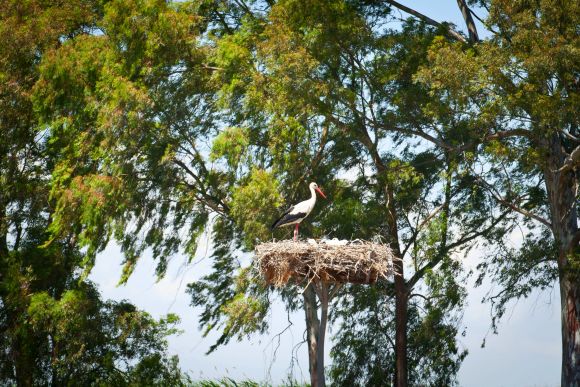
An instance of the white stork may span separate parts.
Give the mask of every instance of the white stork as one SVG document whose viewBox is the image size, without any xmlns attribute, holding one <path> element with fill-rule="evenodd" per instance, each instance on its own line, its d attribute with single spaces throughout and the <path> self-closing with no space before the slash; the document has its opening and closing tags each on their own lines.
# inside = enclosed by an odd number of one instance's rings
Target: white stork
<svg viewBox="0 0 580 387">
<path fill-rule="evenodd" d="M 306 218 L 312 210 L 316 202 L 316 192 L 326 199 L 325 194 L 320 189 L 316 183 L 312 182 L 309 186 L 311 193 L 311 198 L 301 202 L 291 207 L 278 219 L 271 225 L 271 231 L 278 227 L 295 224 L 294 237 L 294 241 L 296 241 L 298 236 L 299 223 Z"/>
</svg>

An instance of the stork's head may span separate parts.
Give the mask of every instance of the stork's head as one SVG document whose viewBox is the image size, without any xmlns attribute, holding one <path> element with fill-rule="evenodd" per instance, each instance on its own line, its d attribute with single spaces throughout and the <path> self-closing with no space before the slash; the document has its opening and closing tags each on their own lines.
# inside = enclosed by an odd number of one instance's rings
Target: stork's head
<svg viewBox="0 0 580 387">
<path fill-rule="evenodd" d="M 324 198 L 326 199 L 326 197 L 325 195 L 318 186 L 315 182 L 311 182 L 309 186 L 311 191 L 315 190 L 316 191 Z"/>
</svg>

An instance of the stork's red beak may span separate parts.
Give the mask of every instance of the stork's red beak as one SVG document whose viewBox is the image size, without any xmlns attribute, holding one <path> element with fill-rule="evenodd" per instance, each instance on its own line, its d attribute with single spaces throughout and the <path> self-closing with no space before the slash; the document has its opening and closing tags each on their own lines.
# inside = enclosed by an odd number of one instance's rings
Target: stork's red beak
<svg viewBox="0 0 580 387">
<path fill-rule="evenodd" d="M 326 199 L 326 197 L 324 193 L 318 188 L 316 188 L 316 190 L 322 197 Z"/>
</svg>

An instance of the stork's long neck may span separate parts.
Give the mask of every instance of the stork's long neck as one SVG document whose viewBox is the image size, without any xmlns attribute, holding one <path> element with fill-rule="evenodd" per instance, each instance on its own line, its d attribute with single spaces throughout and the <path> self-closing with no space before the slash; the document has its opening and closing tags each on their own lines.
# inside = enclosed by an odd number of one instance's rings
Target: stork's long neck
<svg viewBox="0 0 580 387">
<path fill-rule="evenodd" d="M 312 187 L 310 187 L 311 194 L 311 198 L 309 200 L 313 202 L 314 204 L 316 201 L 316 192 L 314 188 Z"/>
</svg>

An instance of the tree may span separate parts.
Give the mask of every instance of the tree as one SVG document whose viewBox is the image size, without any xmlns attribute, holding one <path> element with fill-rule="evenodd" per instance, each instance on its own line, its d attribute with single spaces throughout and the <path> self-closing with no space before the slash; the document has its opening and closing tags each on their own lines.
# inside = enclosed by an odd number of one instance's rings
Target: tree
<svg viewBox="0 0 580 387">
<path fill-rule="evenodd" d="M 170 316 L 165 320 L 157 321 L 128 303 L 103 302 L 92 284 L 80 278 L 78 274 L 84 256 L 73 233 L 64 233 L 52 239 L 48 228 L 55 215 L 54 201 L 50 199 L 48 186 L 55 159 L 51 151 L 46 128 L 40 126 L 33 108 L 32 93 L 39 76 L 39 63 L 48 52 L 59 47 L 64 40 L 93 30 L 95 20 L 103 12 L 99 1 L 72 1 L 62 5 L 52 5 L 36 1 L 27 2 L 7 1 L 0 4 L 0 79 L 0 127 L 3 135 L 0 141 L 0 344 L 0 384 L 33 385 L 57 385 L 75 383 L 129 384 L 142 374 L 142 381 L 153 383 L 161 377 L 147 378 L 145 371 L 178 382 L 183 376 L 176 366 L 177 359 L 167 358 L 165 337 L 174 332 L 175 316 Z"/>
<path fill-rule="evenodd" d="M 489 11 L 484 24 L 492 34 L 491 38 L 469 49 L 457 44 L 438 42 L 430 50 L 430 65 L 420 72 L 417 79 L 430 86 L 433 95 L 460 109 L 456 118 L 479 132 L 458 145 L 442 144 L 458 151 L 472 154 L 472 161 L 464 167 L 475 181 L 496 200 L 497 205 L 520 215 L 528 230 L 522 247 L 517 250 L 506 249 L 499 245 L 495 257 L 482 265 L 483 273 L 493 267 L 494 278 L 505 288 L 498 294 L 490 297 L 496 313 L 493 324 L 502 316 L 509 300 L 527 295 L 535 288 L 546 288 L 559 281 L 562 316 L 562 385 L 580 384 L 580 325 L 578 260 L 580 236 L 578 228 L 578 177 L 576 172 L 580 153 L 578 134 L 578 65 L 580 61 L 576 48 L 579 43 L 577 24 L 580 8 L 575 2 L 565 2 L 557 5 L 547 2 L 535 2 L 482 1 L 478 3 Z"/>
<path fill-rule="evenodd" d="M 366 83 L 360 89 L 349 73 L 365 70 L 354 61 L 372 44 L 388 50 L 385 39 L 373 39 L 365 23 L 376 29 L 389 12 L 373 7 L 357 9 L 342 3 L 330 8 L 317 3 L 321 19 L 339 17 L 311 47 L 296 30 L 317 20 L 283 19 L 291 4 L 276 5 L 267 17 L 288 32 L 287 36 L 264 24 L 262 11 L 232 4 L 225 8 L 193 3 L 171 4 L 149 1 L 109 2 L 97 24 L 101 34 L 77 36 L 43 59 L 40 79 L 35 88 L 36 108 L 50 130 L 50 148 L 55 156 L 51 194 L 58 205 L 50 227 L 54 239 L 70 234 L 77 235 L 80 246 L 87 248 L 84 266 L 89 271 L 95 256 L 113 237 L 121 242 L 125 256 L 127 278 L 144 248 L 151 247 L 159 262 L 158 275 L 163 275 L 167 260 L 178 248 L 193 256 L 198 235 L 209 225 L 213 228 L 215 272 L 190 288 L 194 303 L 207 306 L 200 320 L 210 329 L 223 325 L 224 331 L 217 344 L 224 344 L 232 337 L 266 329 L 263 319 L 268 301 L 264 286 L 247 280 L 247 269 L 231 277 L 240 268 L 234 253 L 241 247 L 250 248 L 257 240 L 269 238 L 266 224 L 281 199 L 280 186 L 290 202 L 297 198 L 300 179 L 315 175 L 336 196 L 345 193 L 343 207 L 356 200 L 366 201 L 364 192 L 349 197 L 348 183 L 322 178 L 346 170 L 345 165 L 365 169 L 369 159 L 377 160 L 374 145 L 361 136 L 359 114 L 349 101 L 364 102 L 356 94 L 368 90 Z M 347 228 L 356 230 L 366 209 L 384 211 L 384 204 L 392 201 L 387 186 L 403 183 L 413 192 L 402 209 L 406 214 L 417 210 L 430 219 L 428 211 L 437 209 L 433 201 L 418 210 L 412 206 L 439 183 L 424 177 L 438 169 L 415 171 L 420 158 L 437 159 L 427 151 L 421 155 L 409 153 L 403 160 L 387 155 L 380 162 L 406 172 L 402 180 L 378 170 L 378 178 L 362 173 L 360 186 L 378 196 L 349 221 Z M 348 57 L 331 62 L 338 49 L 337 30 L 352 46 Z M 392 233 L 396 224 L 380 222 L 364 234 L 370 236 L 391 227 L 390 243 L 399 243 Z M 296 308 L 296 290 L 283 294 L 290 308 Z M 216 39 L 215 49 L 197 44 L 202 37 Z M 324 78 L 311 80 L 303 76 L 324 69 Z M 336 119 L 344 110 L 354 120 L 345 124 Z M 273 75 L 254 70 L 261 65 L 253 60 L 258 58 Z M 218 121 L 232 123 L 231 127 L 221 132 L 217 130 Z M 400 312 L 399 332 L 405 332 L 406 317 Z M 189 226 L 188 237 L 183 243 L 179 231 Z M 209 162 L 227 162 L 220 168 L 210 168 Z M 448 258 L 448 251 L 442 249 L 437 262 Z M 204 141 L 213 141 L 212 149 L 203 146 Z M 292 48 L 299 49 L 302 55 L 293 56 Z M 398 365 L 403 379 L 406 366 Z M 321 59 L 311 55 L 320 48 Z M 318 98 L 328 98 L 328 103 L 320 104 Z M 352 30 L 364 33 L 360 40 Z M 419 234 L 408 240 L 414 245 Z M 399 342 L 398 351 L 407 346 Z M 334 85 L 340 93 L 332 94 Z M 389 73 L 378 72 L 376 78 Z"/>
<path fill-rule="evenodd" d="M 162 277 L 167 265 L 167 259 L 181 247 L 191 256 L 195 253 L 197 240 L 207 221 L 210 210 L 220 215 L 230 210 L 222 201 L 221 176 L 207 168 L 202 155 L 204 138 L 214 131 L 212 94 L 210 86 L 205 80 L 211 71 L 204 66 L 205 48 L 197 46 L 198 32 L 204 29 L 204 19 L 196 14 L 193 3 L 169 4 L 163 1 L 108 2 L 98 26 L 104 33 L 73 38 L 44 60 L 35 96 L 38 109 L 50 130 L 52 148 L 56 155 L 51 191 L 58 207 L 51 228 L 54 235 L 75 231 L 81 245 L 87 247 L 86 269 L 90 270 L 96 254 L 114 237 L 120 242 L 125 258 L 125 269 L 123 281 L 127 280 L 143 250 L 149 246 L 158 261 L 158 275 Z M 186 227 L 188 238 L 181 238 L 180 232 Z"/>
<path fill-rule="evenodd" d="M 400 257 L 409 258 L 414 264 L 413 274 L 405 278 L 402 262 L 397 269 L 400 274 L 387 300 L 397 300 L 395 340 L 398 385 L 407 383 L 407 362 L 408 306 L 413 293 L 437 266 L 451 268 L 450 255 L 460 247 L 466 247 L 477 238 L 491 235 L 507 216 L 507 211 L 490 213 L 489 199 L 479 190 L 473 191 L 469 180 L 462 179 L 456 168 L 462 160 L 444 149 L 429 149 L 429 143 L 422 143 L 418 151 L 413 151 L 414 126 L 446 126 L 440 141 L 462 141 L 462 127 L 454 125 L 452 111 L 448 112 L 435 100 L 425 95 L 425 89 L 414 83 L 412 78 L 437 32 L 420 24 L 409 22 L 401 34 L 381 29 L 389 19 L 388 11 L 372 5 L 280 2 L 253 14 L 250 9 L 240 25 L 227 26 L 224 30 L 237 30 L 218 41 L 217 64 L 223 71 L 216 74 L 225 78 L 224 94 L 229 96 L 230 110 L 239 112 L 240 120 L 234 123 L 252 128 L 244 142 L 254 157 L 246 157 L 251 163 L 270 168 L 282 183 L 282 187 L 294 189 L 296 183 L 306 176 L 323 177 L 348 171 L 355 175 L 364 192 L 357 197 L 340 197 L 344 200 L 362 202 L 362 209 L 349 218 L 332 215 L 336 207 L 324 211 L 336 221 L 321 224 L 323 233 L 332 230 L 332 235 L 351 237 L 340 232 L 342 226 L 359 231 L 356 236 L 367 237 L 378 234 L 385 236 Z M 378 224 L 366 235 L 354 224 L 366 222 L 360 216 L 366 212 L 380 214 Z M 340 193 L 340 181 L 322 181 L 333 197 Z M 422 111 L 422 104 L 430 104 L 437 114 L 429 115 Z M 319 324 L 313 313 L 306 326 Z M 249 234 L 246 219 L 240 219 L 240 226 Z M 447 304 L 444 309 L 448 311 L 458 304 Z M 451 230 L 456 231 L 457 238 L 450 239 Z M 373 196 L 371 204 L 364 194 Z M 305 299 L 307 310 L 313 309 Z M 309 335 L 309 343 L 317 340 Z M 450 298 L 460 303 L 460 297 Z M 457 351 L 448 353 L 453 358 Z"/>
<path fill-rule="evenodd" d="M 72 38 L 43 62 L 42 76 L 35 89 L 36 106 L 49 128 L 55 163 L 51 191 L 57 205 L 51 228 L 53 239 L 78 234 L 80 246 L 87 248 L 85 267 L 89 269 L 96 254 L 114 237 L 123 244 L 127 278 L 144 248 L 152 247 L 161 276 L 172 253 L 183 248 L 192 258 L 201 230 L 211 226 L 215 243 L 213 273 L 189 287 L 194 304 L 206 307 L 200 318 L 207 330 L 225 328 L 217 344 L 267 328 L 263 320 L 268 304 L 268 288 L 248 279 L 250 271 L 236 260 L 238 252 L 270 237 L 267 217 L 283 199 L 292 202 L 299 196 L 301 180 L 314 177 L 338 199 L 318 218 L 319 224 L 303 231 L 317 237 L 330 230 L 336 236 L 381 234 L 410 265 L 398 264 L 400 275 L 378 300 L 396 303 L 392 357 L 397 386 L 407 384 L 409 369 L 409 345 L 416 345 L 411 327 L 433 326 L 446 344 L 454 332 L 444 317 L 461 304 L 461 292 L 451 279 L 458 272 L 451 255 L 483 238 L 496 247 L 518 213 L 550 227 L 556 246 L 564 312 L 565 380 L 574 380 L 575 331 L 578 326 L 574 269 L 578 245 L 575 170 L 577 163 L 577 83 L 573 4 L 560 11 L 546 3 L 535 5 L 457 1 L 468 27 L 468 36 L 394 1 L 386 2 L 420 19 L 403 22 L 400 30 L 389 30 L 390 7 L 374 2 L 199 2 L 172 4 L 160 1 L 109 2 L 97 24 L 101 34 Z M 539 268 L 529 285 L 506 287 L 498 311 L 509 297 L 526 294 L 531 284 L 545 286 L 555 274 L 554 265 L 539 257 L 549 256 L 551 244 L 539 239 L 512 256 L 505 280 L 514 285 L 521 271 Z M 476 4 L 490 11 L 486 25 L 495 36 L 481 43 L 470 7 Z M 462 356 L 449 344 L 445 359 L 441 373 L 454 371 Z M 294 290 L 282 292 L 289 308 L 298 307 Z M 379 215 L 368 225 L 361 214 L 371 211 Z M 542 46 L 553 47 L 549 57 L 539 53 Z M 355 177 L 348 179 L 328 178 L 340 173 Z M 189 228 L 184 242 L 179 236 L 183 227 Z M 303 304 L 312 311 L 312 300 Z"/>
<path fill-rule="evenodd" d="M 159 385 L 183 385 L 187 378 L 178 367 L 177 357 L 168 358 L 166 354 L 166 337 L 177 332 L 172 326 L 179 321 L 176 315 L 170 315 L 158 322 L 146 313 L 138 310 L 128 302 L 105 302 L 101 301 L 95 288 L 89 283 L 82 283 L 79 287 L 65 291 L 58 300 L 49 295 L 48 292 L 37 292 L 30 297 L 30 303 L 27 311 L 28 317 L 22 324 L 30 324 L 34 335 L 38 337 L 36 344 L 37 360 L 30 376 L 33 384 L 46 383 L 53 385 L 81 384 L 126 385 L 145 383 Z"/>
<path fill-rule="evenodd" d="M 430 58 L 432 65 L 415 75 L 415 80 L 432 88 L 432 93 L 454 117 L 455 126 L 462 129 L 461 137 L 454 141 L 442 136 L 441 126 L 428 125 L 409 128 L 391 127 L 393 131 L 425 139 L 442 149 L 467 156 L 463 174 L 469 175 L 503 210 L 508 209 L 527 218 L 526 226 L 533 230 L 537 225 L 548 227 L 552 235 L 542 232 L 530 233 L 521 250 L 508 252 L 497 239 L 491 243 L 499 248 L 494 260 L 482 265 L 482 269 L 495 266 L 496 278 L 505 287 L 500 293 L 490 297 L 497 313 L 493 326 L 504 311 L 508 300 L 526 295 L 535 287 L 546 288 L 558 277 L 562 302 L 562 332 L 563 348 L 562 385 L 574 385 L 578 379 L 578 333 L 577 261 L 579 238 L 577 222 L 578 205 L 576 168 L 578 161 L 577 76 L 578 59 L 574 48 L 578 42 L 575 26 L 579 7 L 571 2 L 563 4 L 487 1 L 471 2 L 489 13 L 487 20 L 480 19 L 493 38 L 480 43 L 472 18 L 478 16 L 463 2 L 458 2 L 470 33 L 470 40 L 464 39 L 447 25 L 438 23 L 424 15 L 393 1 L 388 2 L 429 24 L 444 28 L 449 36 L 460 42 L 453 44 L 440 39 L 432 46 Z M 432 117 L 440 116 L 441 110 L 427 110 L 433 107 L 428 105 L 422 110 Z M 477 44 L 470 48 L 463 43 Z"/>
</svg>

